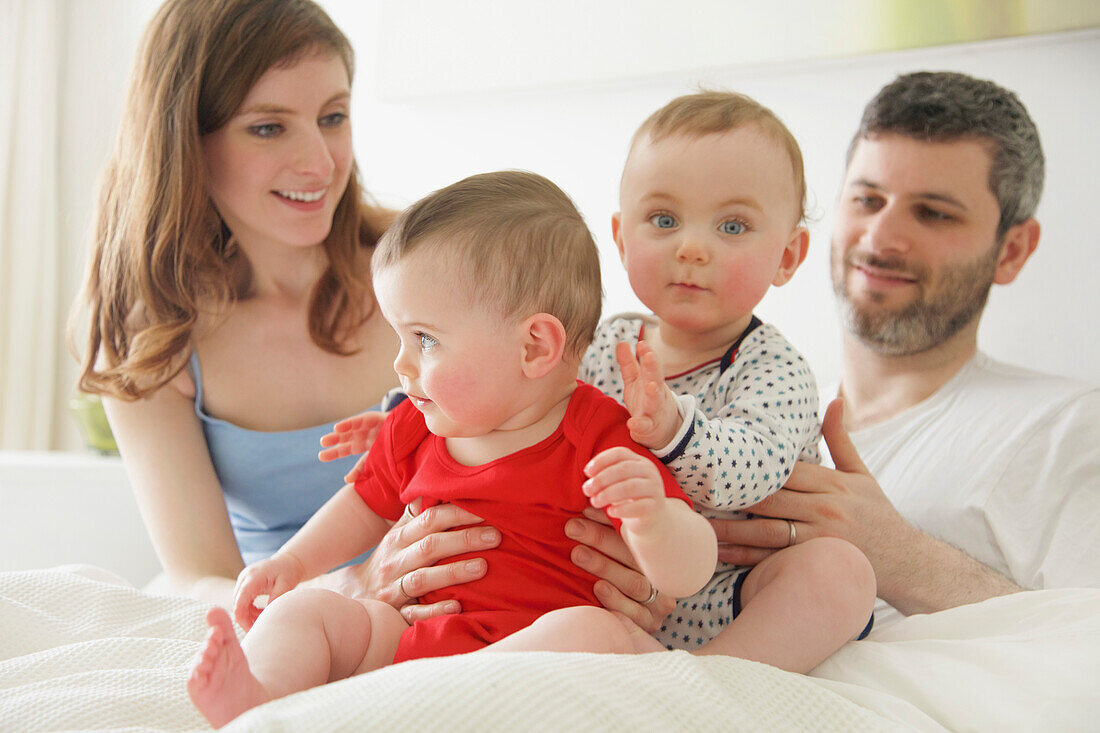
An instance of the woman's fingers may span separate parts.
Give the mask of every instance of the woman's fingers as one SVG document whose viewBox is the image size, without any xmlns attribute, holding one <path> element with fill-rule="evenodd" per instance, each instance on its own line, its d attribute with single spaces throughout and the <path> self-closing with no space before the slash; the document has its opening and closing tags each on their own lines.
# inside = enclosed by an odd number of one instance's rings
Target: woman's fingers
<svg viewBox="0 0 1100 733">
<path fill-rule="evenodd" d="M 421 605 L 407 605 L 399 610 L 407 623 L 412 624 L 417 621 L 426 619 L 441 615 L 453 614 L 461 612 L 461 606 L 457 601 L 449 600 L 433 604 Z"/>
<path fill-rule="evenodd" d="M 399 552 L 400 556 L 393 567 L 394 573 L 393 582 L 400 582 L 404 577 L 404 591 L 411 598 L 458 583 L 466 582 L 482 577 L 485 572 L 485 560 L 478 558 L 453 563 L 435 564 L 456 555 L 493 548 L 500 543 L 500 533 L 492 527 L 478 527 L 469 529 L 429 534 Z"/>
<path fill-rule="evenodd" d="M 442 559 L 466 552 L 488 549 L 500 543 L 500 532 L 495 528 L 487 526 L 467 527 L 482 522 L 480 517 L 451 504 L 442 504 L 427 509 L 406 523 L 398 523 L 391 531 L 395 548 L 405 552 L 403 572 L 426 567 Z M 460 530 L 455 528 L 468 526 Z"/>
<path fill-rule="evenodd" d="M 469 582 L 483 577 L 487 571 L 487 563 L 482 557 L 431 567 L 424 567 L 408 572 L 398 582 L 398 587 L 413 601 L 425 594 L 455 585 Z"/>
<path fill-rule="evenodd" d="M 374 589 L 368 594 L 399 609 L 423 594 L 483 577 L 487 569 L 485 559 L 476 558 L 438 565 L 436 563 L 460 554 L 489 549 L 498 545 L 501 538 L 500 531 L 488 526 L 465 526 L 482 522 L 479 517 L 454 505 L 444 504 L 429 508 L 412 518 L 404 517 L 390 530 L 376 549 L 367 565 L 370 576 L 363 586 Z"/>
</svg>

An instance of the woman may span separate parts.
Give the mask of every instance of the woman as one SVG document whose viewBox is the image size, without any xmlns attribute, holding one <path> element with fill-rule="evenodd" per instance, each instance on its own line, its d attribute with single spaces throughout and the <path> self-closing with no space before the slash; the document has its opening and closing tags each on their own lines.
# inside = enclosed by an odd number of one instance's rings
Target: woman
<svg viewBox="0 0 1100 733">
<path fill-rule="evenodd" d="M 352 152 L 349 114 L 353 53 L 346 38 L 319 7 L 308 0 L 167 0 L 150 23 L 140 47 L 116 146 L 103 177 L 84 300 L 91 317 L 79 387 L 101 394 L 143 516 L 171 590 L 228 606 L 242 566 L 272 553 L 341 485 L 348 463 L 319 464 L 315 457 L 317 442 L 336 418 L 374 405 L 397 382 L 391 366 L 397 340 L 375 308 L 369 282 L 369 259 L 376 239 L 392 219 L 392 212 L 364 204 Z M 428 590 L 481 577 L 485 562 L 432 564 L 457 553 L 495 546 L 500 535 L 490 527 L 445 531 L 478 519 L 445 505 L 396 526 L 366 565 L 328 576 L 327 585 L 401 606 Z M 412 607 L 405 613 L 410 619 L 459 609 Z M 636 585 L 646 581 L 632 571 L 616 565 L 612 573 L 629 573 Z"/>
<path fill-rule="evenodd" d="M 92 317 L 80 387 L 102 395 L 152 540 L 173 589 L 226 604 L 243 563 L 269 555 L 339 487 L 341 471 L 318 471 L 311 447 L 330 422 L 353 406 L 372 406 L 395 382 L 391 365 L 394 337 L 375 310 L 366 272 L 375 239 L 390 221 L 390 212 L 363 204 L 353 159 L 348 111 L 353 59 L 349 42 L 319 7 L 308 1 L 226 2 L 211 0 L 172 0 L 161 7 L 143 37 L 116 147 L 103 176 L 85 299 Z"/>
</svg>

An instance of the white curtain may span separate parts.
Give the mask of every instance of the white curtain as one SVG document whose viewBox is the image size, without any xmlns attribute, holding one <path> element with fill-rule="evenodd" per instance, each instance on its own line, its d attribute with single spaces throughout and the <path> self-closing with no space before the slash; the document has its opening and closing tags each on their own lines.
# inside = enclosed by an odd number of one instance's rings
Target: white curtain
<svg viewBox="0 0 1100 733">
<path fill-rule="evenodd" d="M 0 448 L 42 449 L 50 447 L 57 429 L 58 403 L 56 386 L 61 359 L 67 358 L 63 347 L 68 294 L 61 294 L 61 225 L 58 137 L 63 33 L 59 0 L 0 0 L 0 217 Z"/>
</svg>

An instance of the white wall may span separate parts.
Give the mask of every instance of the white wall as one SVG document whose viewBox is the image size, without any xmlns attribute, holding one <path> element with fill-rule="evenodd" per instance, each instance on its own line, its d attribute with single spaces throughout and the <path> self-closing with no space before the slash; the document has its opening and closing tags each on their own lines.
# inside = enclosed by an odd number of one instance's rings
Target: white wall
<svg viewBox="0 0 1100 733">
<path fill-rule="evenodd" d="M 1100 136 L 1095 132 L 1100 109 L 1095 80 L 1100 72 L 1100 31 L 1093 30 L 824 61 L 653 74 L 643 78 L 559 85 L 541 78 L 538 85 L 513 90 L 413 96 L 401 101 L 382 101 L 377 93 L 379 3 L 331 0 L 323 3 L 352 40 L 358 55 L 354 116 L 358 161 L 369 189 L 384 202 L 398 207 L 468 174 L 502 168 L 526 168 L 550 177 L 574 197 L 595 233 L 604 255 L 605 313 L 637 308 L 610 240 L 609 219 L 617 207 L 617 182 L 630 134 L 648 114 L 674 96 L 690 91 L 699 83 L 744 91 L 776 110 L 803 146 L 812 207 L 816 213 L 808 261 L 790 284 L 769 294 L 757 312 L 775 323 L 808 356 L 823 384 L 839 376 L 838 327 L 828 280 L 827 257 L 832 208 L 842 174 L 844 152 L 867 99 L 899 73 L 921 69 L 952 69 L 995 80 L 1018 93 L 1039 125 L 1047 158 L 1047 182 L 1039 216 L 1044 228 L 1039 250 L 1015 284 L 994 290 L 981 331 L 981 346 L 995 357 L 1050 371 L 1100 381 L 1100 350 L 1093 335 L 1100 331 L 1100 310 L 1092 279 L 1100 263 L 1091 216 L 1095 171 L 1100 161 Z M 546 6 L 532 3 L 527 32 L 541 24 L 543 35 L 568 37 L 569 23 L 535 11 Z M 464 51 L 494 59 L 499 49 L 471 43 Z M 394 78 L 388 73 L 384 86 L 394 94 Z"/>
<path fill-rule="evenodd" d="M 1048 179 L 1039 215 L 1044 227 L 1040 249 L 1014 285 L 994 290 L 982 330 L 981 346 L 994 356 L 1049 371 L 1100 381 L 1099 315 L 1093 281 L 1099 265 L 1093 221 L 1095 171 L 1100 163 L 1100 103 L 1095 80 L 1100 74 L 1100 29 L 827 61 L 712 68 L 686 73 L 675 52 L 662 49 L 663 73 L 647 63 L 645 76 L 560 84 L 550 79 L 512 91 L 429 95 L 398 101 L 379 99 L 376 77 L 379 32 L 390 35 L 393 29 L 380 27 L 380 0 L 328 0 L 322 3 L 351 39 L 359 55 L 353 115 L 358 160 L 368 187 L 382 202 L 400 207 L 436 188 L 473 173 L 503 168 L 526 168 L 549 176 L 577 200 L 602 248 L 607 312 L 639 308 L 620 269 L 609 234 L 609 218 L 617 206 L 617 183 L 629 136 L 642 119 L 669 99 L 703 83 L 744 91 L 773 108 L 789 125 L 803 147 L 815 215 L 809 260 L 790 284 L 769 294 L 758 313 L 777 324 L 809 358 L 823 384 L 837 378 L 839 333 L 826 268 L 832 205 L 842 173 L 843 155 L 864 103 L 899 72 L 921 69 L 953 69 L 992 79 L 1019 93 L 1039 125 L 1047 155 Z M 139 32 L 158 4 L 153 0 L 101 0 L 95 3 L 71 2 L 67 70 L 67 113 L 61 146 L 66 176 L 62 193 L 67 237 L 72 246 L 65 281 L 75 294 L 83 260 L 94 182 L 117 125 L 124 86 Z M 569 18 L 544 14 L 548 4 L 526 0 L 526 33 L 568 39 L 576 34 Z M 468 44 L 463 50 L 487 63 L 508 64 L 490 44 Z M 80 445 L 66 415 L 60 448 Z M 586 45 L 586 54 L 621 53 L 621 44 Z M 730 44 L 754 29 L 730 23 Z M 718 58 L 713 48 L 706 54 L 684 52 L 684 59 Z M 618 27 L 587 29 L 589 36 L 617 33 Z M 563 57 L 543 66 L 565 65 L 570 45 L 561 43 Z M 57 387 L 63 398 L 72 392 L 69 376 Z M 706 43 L 718 43 L 722 34 L 699 34 Z M 622 64 L 606 58 L 606 67 L 621 72 Z M 386 78 L 393 96 L 393 69 Z M 537 44 L 543 53 L 554 44 Z"/>
<path fill-rule="evenodd" d="M 62 271 L 57 274 L 66 292 L 65 304 L 72 302 L 82 285 L 93 208 L 94 190 L 101 170 L 113 143 L 120 118 L 125 88 L 141 32 L 159 4 L 156 0 L 97 0 L 93 3 L 80 0 L 68 0 L 63 7 L 65 57 L 62 61 L 62 95 L 58 148 L 61 171 L 60 199 L 61 207 L 59 223 L 67 256 L 62 258 Z M 54 419 L 53 448 L 76 449 L 82 445 L 76 424 L 68 412 L 69 399 L 74 395 L 78 369 L 67 348 L 62 347 L 59 352 L 64 360 L 54 389 L 58 413 Z M 69 309 L 62 307 L 60 317 L 67 318 Z"/>
</svg>

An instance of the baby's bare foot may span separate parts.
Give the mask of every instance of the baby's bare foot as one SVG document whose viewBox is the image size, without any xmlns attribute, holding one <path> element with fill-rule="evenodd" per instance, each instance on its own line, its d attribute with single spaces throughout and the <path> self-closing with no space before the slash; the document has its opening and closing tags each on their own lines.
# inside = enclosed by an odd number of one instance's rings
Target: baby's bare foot
<svg viewBox="0 0 1100 733">
<path fill-rule="evenodd" d="M 639 654 L 652 652 L 667 651 L 665 647 L 651 635 L 645 631 L 624 614 L 612 611 L 613 615 L 621 622 L 628 632 L 628 636 L 634 652 Z"/>
<path fill-rule="evenodd" d="M 216 607 L 207 612 L 206 621 L 210 627 L 204 648 L 193 666 L 187 683 L 188 693 L 193 703 L 213 727 L 221 727 L 247 710 L 268 701 L 272 698 L 250 671 L 247 660 L 234 631 L 231 620 L 224 609 Z"/>
</svg>

